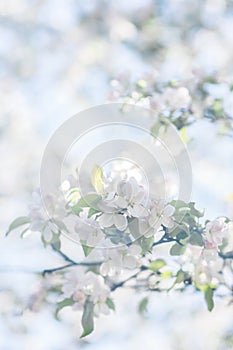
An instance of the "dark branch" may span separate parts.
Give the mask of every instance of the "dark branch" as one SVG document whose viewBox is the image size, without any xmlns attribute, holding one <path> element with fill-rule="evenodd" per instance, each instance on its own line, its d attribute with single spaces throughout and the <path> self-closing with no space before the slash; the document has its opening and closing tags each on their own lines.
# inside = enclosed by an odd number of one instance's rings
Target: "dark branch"
<svg viewBox="0 0 233 350">
<path fill-rule="evenodd" d="M 223 254 L 224 253 L 219 253 L 219 256 L 224 259 L 233 259 L 233 253 L 229 253 Z"/>
<path fill-rule="evenodd" d="M 43 270 L 41 274 L 44 276 L 47 274 L 49 274 L 66 269 L 67 268 L 77 266 L 89 267 L 100 266 L 102 263 L 102 261 L 99 261 L 95 262 L 81 262 L 73 263 L 73 262 L 66 265 L 50 269 Z"/>
<path fill-rule="evenodd" d="M 76 262 L 70 258 L 60 250 L 56 248 L 57 247 L 53 244 L 51 244 L 52 249 L 58 254 L 66 261 L 73 264 L 76 264 Z"/>
<path fill-rule="evenodd" d="M 147 270 L 148 268 L 145 266 L 141 266 L 139 271 L 137 271 L 137 272 L 126 279 L 118 283 L 112 285 L 111 290 L 112 291 L 114 291 L 119 288 L 123 286 L 129 281 L 135 278 L 137 278 L 138 275 L 143 271 Z"/>
</svg>

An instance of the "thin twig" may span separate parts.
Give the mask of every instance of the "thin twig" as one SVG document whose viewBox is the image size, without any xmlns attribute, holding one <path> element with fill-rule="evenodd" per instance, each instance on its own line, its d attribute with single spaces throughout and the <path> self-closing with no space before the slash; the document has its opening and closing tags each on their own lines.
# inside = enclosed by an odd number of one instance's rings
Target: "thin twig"
<svg viewBox="0 0 233 350">
<path fill-rule="evenodd" d="M 114 291 L 119 288 L 126 284 L 127 282 L 135 278 L 137 278 L 137 277 L 141 272 L 146 270 L 148 269 L 145 265 L 141 266 L 139 271 L 137 271 L 137 272 L 126 279 L 120 282 L 115 284 L 111 287 L 111 291 Z"/>
<path fill-rule="evenodd" d="M 47 274 L 49 274 L 66 269 L 67 268 L 75 266 L 77 267 L 77 266 L 81 267 L 80 266 L 88 267 L 99 266 L 104 262 L 100 261 L 96 261 L 98 262 L 72 262 L 66 265 L 57 267 L 55 268 L 43 270 L 41 274 L 44 276 Z"/>
<path fill-rule="evenodd" d="M 60 250 L 56 248 L 57 247 L 53 244 L 51 244 L 52 249 L 58 254 L 66 261 L 70 263 L 76 264 L 76 262 L 70 258 Z"/>
<path fill-rule="evenodd" d="M 233 253 L 223 254 L 224 253 L 219 253 L 219 256 L 224 259 L 233 259 Z"/>
<path fill-rule="evenodd" d="M 163 238 L 157 242 L 154 242 L 152 246 L 152 247 L 166 243 L 176 242 L 177 243 L 182 246 L 184 245 L 177 239 L 173 238 L 167 238 L 165 239 Z"/>
</svg>

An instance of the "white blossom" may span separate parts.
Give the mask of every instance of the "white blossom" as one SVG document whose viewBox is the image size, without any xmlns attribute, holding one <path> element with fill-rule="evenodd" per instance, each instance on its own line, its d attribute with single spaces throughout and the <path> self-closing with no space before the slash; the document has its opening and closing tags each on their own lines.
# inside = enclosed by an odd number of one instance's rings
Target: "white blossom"
<svg viewBox="0 0 233 350">
<path fill-rule="evenodd" d="M 135 244 L 129 245 L 131 246 L 118 247 L 111 249 L 109 249 L 106 257 L 100 268 L 100 271 L 103 276 L 113 276 L 120 273 L 121 272 L 123 268 L 133 269 L 139 266 L 141 262 L 141 247 Z"/>
<path fill-rule="evenodd" d="M 226 223 L 226 219 L 224 218 L 218 218 L 217 220 L 211 221 L 206 224 L 205 241 L 206 239 L 205 245 L 206 243 L 207 248 L 216 248 L 222 245 L 224 237 L 226 237 L 226 236 L 228 232 L 228 226 Z"/>
<path fill-rule="evenodd" d="M 170 228 L 174 226 L 174 220 L 172 219 L 172 215 L 173 215 L 175 211 L 174 207 L 170 205 L 165 203 L 165 202 L 161 200 L 157 202 L 155 202 L 153 208 L 152 206 L 151 213 L 149 219 L 149 223 L 151 227 L 153 227 L 157 229 L 162 225 L 166 227 Z"/>
<path fill-rule="evenodd" d="M 106 305 L 106 301 L 110 294 L 110 288 L 106 285 L 102 276 L 96 274 L 91 271 L 85 272 L 79 268 L 70 272 L 66 273 L 64 283 L 62 287 L 63 297 L 67 298 L 72 297 L 75 302 L 74 308 L 81 310 L 87 298 L 95 304 L 96 306 L 95 310 L 101 313 L 107 313 L 107 308 L 102 305 Z"/>
<path fill-rule="evenodd" d="M 97 246 L 100 241 L 104 238 L 104 235 L 100 228 L 98 223 L 95 221 L 90 219 L 84 218 L 79 218 L 76 220 L 75 227 L 75 231 L 77 232 L 80 239 L 81 240 L 85 241 L 86 245 L 92 247 L 93 247 Z"/>
</svg>

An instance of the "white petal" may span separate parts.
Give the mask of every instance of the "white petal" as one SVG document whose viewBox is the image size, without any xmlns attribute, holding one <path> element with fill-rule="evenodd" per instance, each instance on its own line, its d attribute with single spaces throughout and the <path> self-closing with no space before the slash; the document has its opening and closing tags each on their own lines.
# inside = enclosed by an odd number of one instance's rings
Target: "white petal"
<svg viewBox="0 0 233 350">
<path fill-rule="evenodd" d="M 110 270 L 110 263 L 108 262 L 104 262 L 100 267 L 100 271 L 101 275 L 106 276 L 109 274 Z"/>
<path fill-rule="evenodd" d="M 153 227 L 157 226 L 158 224 L 161 225 L 161 221 L 162 221 L 161 217 L 157 216 L 152 216 L 148 219 L 150 220 L 148 221 L 150 226 Z"/>
<path fill-rule="evenodd" d="M 123 231 L 127 228 L 128 223 L 126 218 L 125 216 L 120 214 L 116 214 L 115 216 L 114 214 L 114 223 L 118 230 Z"/>
<path fill-rule="evenodd" d="M 53 234 L 49 226 L 47 226 L 44 231 L 43 233 L 43 237 L 46 242 L 50 242 L 52 240 L 53 236 Z"/>
<path fill-rule="evenodd" d="M 100 233 L 98 233 L 95 231 L 93 231 L 93 233 L 89 235 L 89 236 L 86 242 L 87 246 L 91 247 L 95 247 L 100 241 L 104 236 L 100 230 Z"/>
<path fill-rule="evenodd" d="M 114 206 L 114 200 L 113 202 L 109 201 L 100 200 L 98 203 L 98 207 L 102 212 L 107 213 L 112 213 L 117 209 Z"/>
<path fill-rule="evenodd" d="M 135 268 L 135 266 L 136 268 L 138 264 L 138 260 L 135 256 L 131 255 L 126 255 L 124 258 L 123 262 L 124 266 L 125 267 L 131 269 Z"/>
<path fill-rule="evenodd" d="M 171 218 L 167 217 L 168 218 L 164 217 L 162 220 L 162 224 L 166 227 L 171 228 L 174 226 L 174 222 Z"/>
<path fill-rule="evenodd" d="M 143 217 L 148 215 L 148 212 L 147 211 L 142 205 L 138 204 L 134 204 L 132 208 L 129 209 L 130 213 L 133 217 Z"/>
<path fill-rule="evenodd" d="M 114 215 L 112 214 L 104 213 L 104 215 L 103 213 L 99 219 L 99 222 L 102 227 L 111 227 L 114 223 L 113 219 Z"/>
<path fill-rule="evenodd" d="M 133 255 L 140 255 L 142 248 L 138 245 L 134 244 L 130 246 L 128 250 L 128 254 Z"/>
<path fill-rule="evenodd" d="M 121 208 L 126 208 L 128 204 L 126 200 L 122 197 L 118 196 L 114 201 L 114 204 Z"/>
<path fill-rule="evenodd" d="M 164 209 L 163 214 L 166 216 L 172 216 L 174 214 L 175 210 L 175 208 L 173 206 L 169 205 L 167 205 Z"/>
<path fill-rule="evenodd" d="M 114 191 L 110 192 L 109 192 L 106 197 L 106 199 L 105 197 L 106 201 L 110 201 L 114 199 L 115 193 Z"/>
<path fill-rule="evenodd" d="M 143 199 L 145 195 L 145 192 L 142 190 L 141 190 L 135 195 L 134 200 L 137 202 L 142 202 Z"/>
</svg>

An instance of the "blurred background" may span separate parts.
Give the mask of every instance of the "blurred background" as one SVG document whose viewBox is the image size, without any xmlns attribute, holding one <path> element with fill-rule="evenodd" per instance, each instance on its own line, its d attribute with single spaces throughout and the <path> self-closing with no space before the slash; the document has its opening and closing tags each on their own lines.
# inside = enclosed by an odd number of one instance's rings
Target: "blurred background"
<svg viewBox="0 0 233 350">
<path fill-rule="evenodd" d="M 80 341 L 78 337 L 80 330 L 80 315 L 68 309 L 62 313 L 61 321 L 55 320 L 49 307 L 39 302 L 33 310 L 30 305 L 34 299 L 43 294 L 44 288 L 43 284 L 32 272 L 55 266 L 61 262 L 55 254 L 43 248 L 38 234 L 22 240 L 17 233 L 5 238 L 4 234 L 9 224 L 15 217 L 27 214 L 32 191 L 39 185 L 40 162 L 47 142 L 59 125 L 73 115 L 86 108 L 105 103 L 113 98 L 111 91 L 117 79 L 124 79 L 130 83 L 146 74 L 159 76 L 160 81 L 175 79 L 184 82 L 214 75 L 226 79 L 229 84 L 233 82 L 232 60 L 233 56 L 233 2 L 229 0 L 153 0 L 116 1 L 98 0 L 0 0 L 0 147 L 1 151 L 0 192 L 1 211 L 0 222 L 1 233 L 0 244 L 0 350 L 56 350 L 85 348 L 90 349 L 160 349 L 164 350 L 203 349 L 220 350 L 233 349 L 233 309 L 217 297 L 216 308 L 211 314 L 206 309 L 202 295 L 184 294 L 152 295 L 146 317 L 137 315 L 137 304 L 143 295 L 137 295 L 129 290 L 116 291 L 114 296 L 117 310 L 113 315 L 100 318 L 96 323 L 96 331 L 88 340 Z M 216 125 L 204 120 L 189 127 L 188 135 L 192 140 L 188 145 L 193 168 L 193 193 L 192 198 L 210 219 L 220 215 L 233 216 L 232 158 L 233 154 L 232 138 L 219 136 Z M 229 108 L 233 110 L 233 101 Z"/>
</svg>

